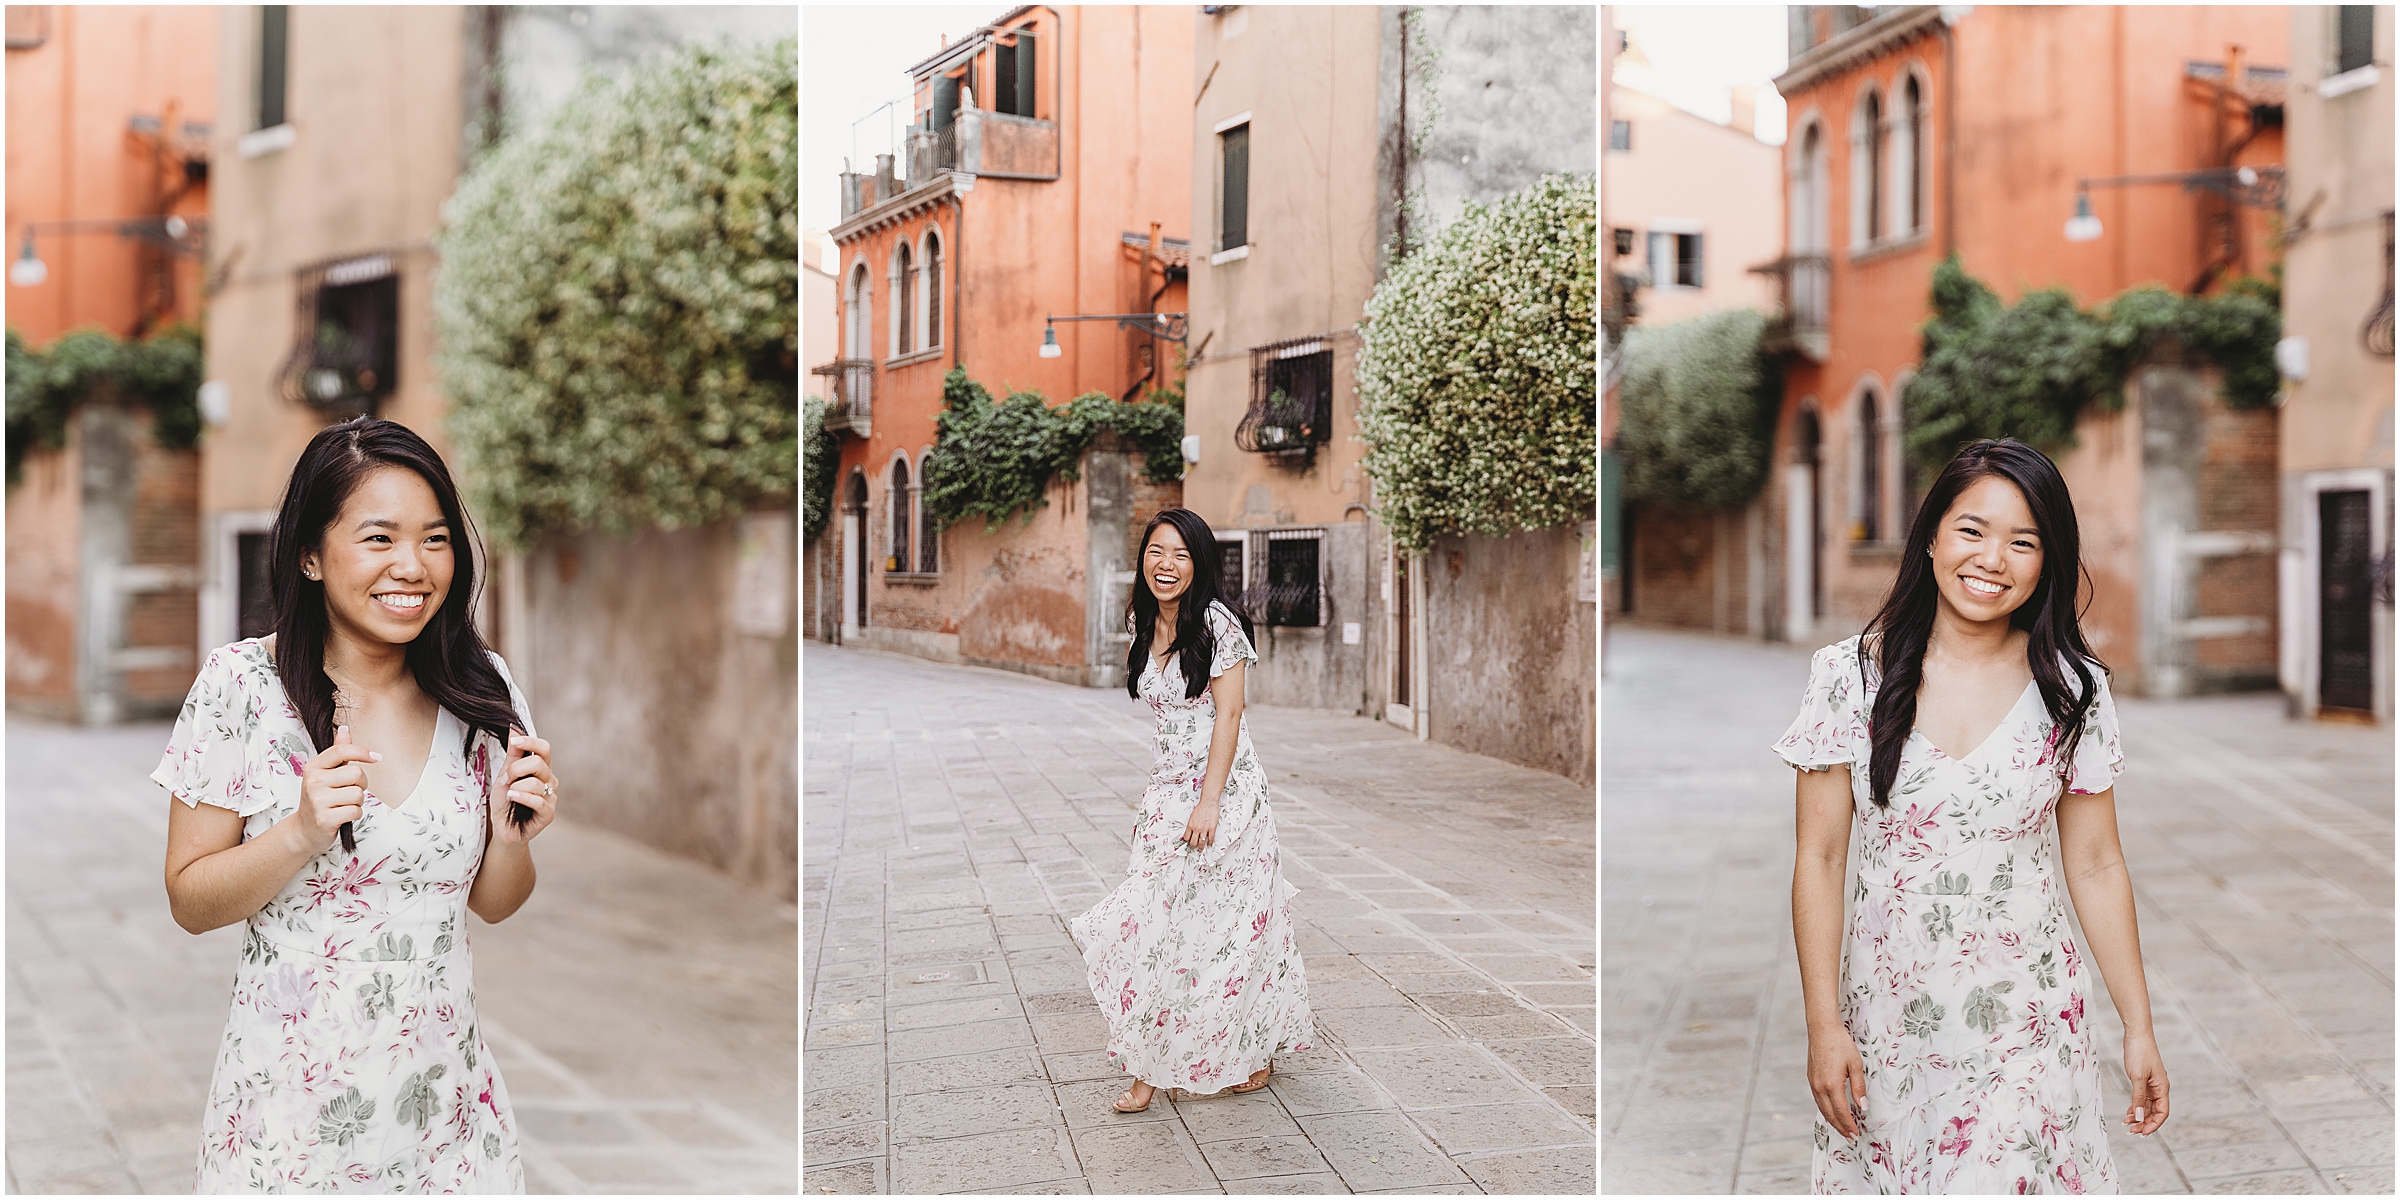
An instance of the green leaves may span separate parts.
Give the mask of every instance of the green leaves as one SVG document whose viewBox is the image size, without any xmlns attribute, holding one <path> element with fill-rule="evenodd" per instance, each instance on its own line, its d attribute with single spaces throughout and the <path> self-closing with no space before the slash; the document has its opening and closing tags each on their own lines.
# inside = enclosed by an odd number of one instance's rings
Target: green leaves
<svg viewBox="0 0 2400 1200">
<path fill-rule="evenodd" d="M 2235 410 L 2271 405 L 2281 382 L 2272 356 L 2282 329 L 2273 285 L 2253 280 L 2238 280 L 2217 297 L 2189 297 L 2150 284 L 2127 291 L 2096 310 L 2082 311 L 2062 288 L 2029 293 L 2013 306 L 2005 306 L 1952 257 L 1936 267 L 1932 288 L 1935 317 L 1923 327 L 1922 363 L 1903 396 L 1908 457 L 1923 471 L 1938 471 L 1966 441 L 2011 436 L 2046 450 L 2071 446 L 2080 409 L 2090 401 L 2111 412 L 2123 408 L 2125 379 L 2154 349 L 2169 341 L 2219 367 L 2224 401 Z"/>
<path fill-rule="evenodd" d="M 120 338 L 98 328 L 81 329 L 62 336 L 41 352 L 32 351 L 13 327 L 6 332 L 6 462 L 8 482 L 17 482 L 24 451 L 33 446 L 63 449 L 73 408 L 105 382 L 125 398 L 145 405 L 153 414 L 153 438 L 164 449 L 187 449 L 197 444 L 202 428 L 196 393 L 205 376 L 201 333 L 193 327 L 177 323 L 139 341 Z"/>
<path fill-rule="evenodd" d="M 1662 326 L 1630 329 L 1623 347 L 1625 366 L 1619 389 L 1617 447 L 1625 465 L 1625 497 L 1684 508 L 1716 509 L 1740 506 L 1755 497 L 1767 478 L 1776 417 L 1781 401 L 1781 378 L 1772 359 L 1760 351 L 1767 319 L 1753 310 L 1730 310 Z"/>
<path fill-rule="evenodd" d="M 790 43 L 752 48 L 687 47 L 664 51 L 613 82 L 595 76 L 542 127 L 508 139 L 478 162 L 446 207 L 434 301 L 445 386 L 458 401 L 449 420 L 467 483 L 496 540 L 518 545 L 549 529 L 587 527 L 620 533 L 651 524 L 670 528 L 722 519 L 759 500 L 794 494 L 799 456 L 797 128 L 796 62 Z"/>
<path fill-rule="evenodd" d="M 1180 393 L 1153 391 L 1151 400 L 1128 404 L 1094 391 L 1054 408 L 1037 392 L 1014 392 L 1004 401 L 995 402 L 988 391 L 955 366 L 944 379 L 944 409 L 937 419 L 937 447 L 925 467 L 923 502 L 941 528 L 971 515 L 984 517 L 990 530 L 1021 510 L 1027 522 L 1046 501 L 1042 495 L 1052 478 L 1077 479 L 1082 452 L 1103 430 L 1112 430 L 1145 454 L 1145 474 L 1152 482 L 1171 482 L 1182 477 L 1183 410 Z"/>
<path fill-rule="evenodd" d="M 1402 548 L 1418 553 L 1448 533 L 1498 536 L 1588 519 L 1596 497 L 1596 197 L 1590 177 L 1552 175 L 1491 206 L 1470 205 L 1430 243 L 1396 261 L 1368 304 L 1356 370 L 1360 431 L 1379 515 Z"/>
<path fill-rule="evenodd" d="M 804 401 L 801 422 L 803 445 L 803 539 L 812 542 L 828 524 L 839 479 L 840 447 L 835 437 L 824 428 L 824 418 L 830 406 L 825 401 L 812 397 Z"/>
</svg>

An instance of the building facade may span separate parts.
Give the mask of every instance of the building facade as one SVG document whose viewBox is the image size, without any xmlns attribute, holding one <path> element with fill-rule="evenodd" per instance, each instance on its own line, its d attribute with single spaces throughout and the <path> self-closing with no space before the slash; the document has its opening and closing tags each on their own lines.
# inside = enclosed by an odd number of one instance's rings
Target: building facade
<svg viewBox="0 0 2400 1200">
<path fill-rule="evenodd" d="M 6 300 L 8 327 L 37 352 L 72 330 L 93 328 L 135 339 L 200 315 L 203 296 L 199 254 L 209 215 L 210 138 L 216 110 L 216 8 L 20 5 L 7 8 L 6 83 L 8 97 L 6 243 L 12 267 Z M 61 450 L 28 449 L 7 497 L 7 699 L 10 710 L 61 719 L 103 722 L 176 712 L 197 668 L 190 637 L 196 605 L 198 453 L 158 447 L 149 412 L 103 388 L 79 400 Z"/>
<path fill-rule="evenodd" d="M 1184 482 L 1186 503 L 1215 527 L 1228 574 L 1243 581 L 1262 656 L 1249 685 L 1259 702 L 1344 710 L 1391 721 L 1424 737 L 1580 778 L 1591 778 L 1593 607 L 1577 588 L 1594 532 L 1587 524 L 1494 538 L 1445 538 L 1423 556 L 1396 555 L 1375 514 L 1356 424 L 1357 327 L 1399 237 L 1425 241 L 1469 203 L 1492 203 L 1551 173 L 1591 174 L 1596 166 L 1590 97 L 1598 64 L 1560 49 L 1593 45 L 1595 15 L 1587 9 L 1224 6 L 1199 18 L 1193 73 L 1208 82 L 1191 110 L 1192 349 L 1186 424 L 1198 447 Z"/>
<path fill-rule="evenodd" d="M 2280 410 L 2281 683 L 2297 715 L 2392 717 L 2393 255 L 2393 9 L 2389 6 L 2300 6 L 2289 9 L 2291 66 L 2287 188 L 2292 215 L 2285 237 L 2283 364 L 2289 388 Z"/>
<path fill-rule="evenodd" d="M 1129 402 L 1176 386 L 1178 346 L 1149 314 L 1182 314 L 1190 262 L 1187 109 L 1192 91 L 1192 16 L 1184 10 L 1149 7 L 1029 5 L 964 35 L 911 68 L 911 125 L 901 153 L 843 175 L 843 220 L 829 233 L 838 250 L 839 358 L 813 365 L 837 397 L 827 426 L 842 438 L 835 520 L 809 548 L 806 572 L 834 583 L 832 635 L 848 644 L 1015 670 L 1089 686 L 1122 686 L 1129 641 L 1122 627 L 1138 551 L 1131 544 L 1150 515 L 1181 500 L 1180 485 L 1148 483 L 1135 456 L 1106 436 L 1089 451 L 1079 479 L 1054 479 L 1040 508 L 991 528 L 975 519 L 937 530 L 921 496 L 948 373 L 959 368 L 999 399 L 1015 391 L 1037 392 L 1054 405 L 1095 390 Z"/>
<path fill-rule="evenodd" d="M 2287 21 L 2281 8 L 1978 8 L 1801 6 L 1793 9 L 1791 64 L 1776 82 L 1787 103 L 1782 257 L 1766 264 L 1782 288 L 1772 339 L 1783 351 L 1784 396 L 1769 482 L 1756 502 L 1731 512 L 1686 513 L 1639 506 L 1629 521 L 1627 609 L 1648 618 L 1812 644 L 1856 633 L 1886 592 L 1919 490 L 1904 458 L 1902 397 L 1918 358 L 1934 267 L 1952 254 L 2007 301 L 2055 285 L 2087 308 L 2146 282 L 2193 294 L 2269 272 L 2271 213 L 2216 192 L 2117 179 L 2215 169 L 2273 170 L 2282 163 Z M 2076 499 L 2090 584 L 2085 631 L 2129 691 L 2162 694 L 2267 684 L 2275 667 L 2273 412 L 2227 409 L 2209 372 L 2160 357 L 2133 375 L 2124 412 L 2085 411 L 2074 447 L 2056 456 Z M 2071 242 L 2062 231 L 2085 185 L 2101 237 Z"/>
</svg>

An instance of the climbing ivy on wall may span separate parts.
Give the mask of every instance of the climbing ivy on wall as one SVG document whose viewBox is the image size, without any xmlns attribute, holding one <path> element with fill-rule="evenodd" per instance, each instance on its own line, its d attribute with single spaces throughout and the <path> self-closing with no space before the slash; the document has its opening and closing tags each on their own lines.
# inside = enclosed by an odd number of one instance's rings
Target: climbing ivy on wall
<svg viewBox="0 0 2400 1200">
<path fill-rule="evenodd" d="M 1596 492 L 1596 197 L 1591 176 L 1551 175 L 1490 206 L 1470 205 L 1428 245 L 1393 264 L 1366 307 L 1356 372 L 1361 438 L 1368 444 L 1363 466 L 1373 481 L 1376 511 L 1398 545 L 1417 553 L 1445 534 L 1496 535 L 1590 519 Z"/>
<path fill-rule="evenodd" d="M 937 418 L 937 441 L 923 478 L 923 503 L 942 529 L 971 515 L 987 520 L 987 532 L 1021 510 L 1027 522 L 1047 502 L 1043 494 L 1052 478 L 1077 480 L 1082 452 L 1103 430 L 1113 430 L 1144 454 L 1146 478 L 1155 483 L 1170 483 L 1182 478 L 1183 411 L 1180 393 L 1152 390 L 1148 399 L 1127 404 L 1096 390 L 1053 408 L 1039 392 L 1014 391 L 1000 402 L 960 367 L 954 367 L 944 379 L 944 408 Z"/>
<path fill-rule="evenodd" d="M 828 524 L 839 480 L 840 448 L 835 436 L 824 427 L 824 418 L 830 406 L 822 399 L 812 397 L 805 400 L 801 419 L 803 464 L 803 538 L 812 542 Z"/>
<path fill-rule="evenodd" d="M 1734 508 L 1755 498 L 1768 476 L 1774 431 L 1781 398 L 1781 380 L 1775 359 L 1761 350 L 1766 317 L 1745 308 L 1709 314 L 1666 325 L 1629 329 L 1623 347 L 1624 371 L 1620 382 L 1616 448 L 1623 465 L 1623 497 L 1678 508 Z"/>
<path fill-rule="evenodd" d="M 196 395 L 205 375 L 201 333 L 191 326 L 176 323 L 143 340 L 121 338 L 96 328 L 78 330 L 60 337 L 40 352 L 29 348 L 15 328 L 6 330 L 6 471 L 9 484 L 17 483 L 24 454 L 35 446 L 53 450 L 65 447 L 72 410 L 102 384 L 112 384 L 118 395 L 147 407 L 153 414 L 153 437 L 162 449 L 188 449 L 197 444 L 202 426 Z"/>
<path fill-rule="evenodd" d="M 2182 296 L 2154 284 L 2132 289 L 2091 310 L 2080 309 L 2062 288 L 2035 291 L 2009 306 L 1962 268 L 1955 256 L 1936 267 L 1931 291 L 1935 317 L 1924 325 L 1921 365 L 1903 394 L 1907 453 L 1920 472 L 1938 471 L 1966 441 L 2010 436 L 2045 449 L 2072 446 L 2077 415 L 2088 401 L 2109 412 L 2123 409 L 2125 379 L 2147 356 L 2168 343 L 2219 368 L 2225 402 L 2237 410 L 2272 405 L 2280 384 L 2273 351 L 2283 331 L 2273 282 L 2241 279 L 2215 297 Z"/>
</svg>

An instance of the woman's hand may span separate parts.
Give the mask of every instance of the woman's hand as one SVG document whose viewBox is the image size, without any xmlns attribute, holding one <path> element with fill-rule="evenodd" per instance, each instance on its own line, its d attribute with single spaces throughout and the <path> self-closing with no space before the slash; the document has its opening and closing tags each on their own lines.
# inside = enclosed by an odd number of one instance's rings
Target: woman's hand
<svg viewBox="0 0 2400 1200">
<path fill-rule="evenodd" d="M 305 765 L 302 774 L 302 799 L 295 815 L 297 833 L 313 857 L 335 843 L 341 825 L 358 820 L 362 812 L 366 779 L 361 763 L 380 761 L 380 755 L 351 743 L 347 726 L 339 726 L 333 744 Z"/>
<path fill-rule="evenodd" d="M 2132 1099 L 2126 1114 L 2126 1125 L 2129 1132 L 2143 1137 L 2156 1131 L 2169 1116 L 2169 1084 L 2154 1037 L 2146 1034 L 2127 1033 L 2125 1037 L 2124 1064 Z"/>
<path fill-rule="evenodd" d="M 1209 848 L 1214 843 L 1219 817 L 1219 801 L 1214 797 L 1204 797 L 1195 808 L 1179 838 L 1195 853 Z"/>
<path fill-rule="evenodd" d="M 524 845 L 549 825 L 556 815 L 556 781 L 549 762 L 550 744 L 542 738 L 519 734 L 510 736 L 504 773 L 507 787 L 492 801 L 491 820 L 496 841 Z M 532 813 L 521 828 L 511 819 L 511 804 L 523 804 Z"/>
<path fill-rule="evenodd" d="M 1811 1029 L 1809 1037 L 1808 1080 L 1818 1108 L 1828 1123 L 1846 1139 L 1855 1139 L 1859 1134 L 1865 1088 L 1863 1060 L 1846 1028 Z"/>
</svg>

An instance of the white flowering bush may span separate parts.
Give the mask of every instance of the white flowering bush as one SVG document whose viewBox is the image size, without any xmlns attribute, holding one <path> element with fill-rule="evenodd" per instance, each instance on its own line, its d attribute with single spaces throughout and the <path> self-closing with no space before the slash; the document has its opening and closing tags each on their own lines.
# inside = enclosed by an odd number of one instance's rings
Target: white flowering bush
<svg viewBox="0 0 2400 1200">
<path fill-rule="evenodd" d="M 1767 477 L 1774 428 L 1781 400 L 1781 377 L 1772 359 L 1760 353 L 1766 318 L 1755 310 L 1740 309 L 1708 314 L 1667 325 L 1631 328 L 1623 346 L 1624 373 L 1618 386 L 1617 450 L 1624 465 L 1624 497 L 1684 508 L 1714 509 L 1740 506 L 1756 496 Z"/>
<path fill-rule="evenodd" d="M 1590 519 L 1595 499 L 1597 207 L 1592 177 L 1552 175 L 1493 205 L 1470 205 L 1429 244 L 1395 263 L 1367 306 L 1356 374 L 1361 432 L 1380 516 L 1401 548 L 1418 553 L 1446 534 L 1500 535 Z"/>
<path fill-rule="evenodd" d="M 515 545 L 551 528 L 597 528 L 618 534 L 649 525 L 671 528 L 724 518 L 759 500 L 794 496 L 798 456 L 797 93 L 795 48 L 789 40 L 766 47 L 682 47 L 664 51 L 612 81 L 594 77 L 544 125 L 507 139 L 478 162 L 446 206 L 433 300 L 444 383 L 456 402 L 449 424 L 467 483 L 497 540 Z"/>
</svg>

